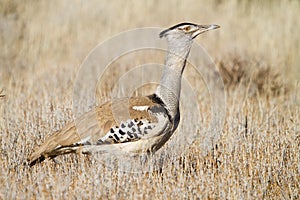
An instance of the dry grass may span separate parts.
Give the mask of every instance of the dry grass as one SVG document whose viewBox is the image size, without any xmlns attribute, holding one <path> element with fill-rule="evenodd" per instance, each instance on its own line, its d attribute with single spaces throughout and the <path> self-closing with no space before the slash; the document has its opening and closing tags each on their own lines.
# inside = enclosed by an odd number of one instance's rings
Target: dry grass
<svg viewBox="0 0 300 200">
<path fill-rule="evenodd" d="M 281 75 L 280 71 L 273 69 L 274 67 L 266 63 L 261 60 L 257 60 L 248 55 L 247 58 L 237 57 L 230 55 L 229 58 L 224 58 L 217 63 L 224 83 L 227 90 L 234 90 L 238 87 L 243 88 L 249 92 L 251 96 L 259 94 L 266 96 L 277 96 L 289 92 L 291 85 L 285 81 L 283 76 Z M 252 67 L 255 66 L 255 68 Z"/>
<path fill-rule="evenodd" d="M 35 1 L 23 2 L 5 0 L 0 2 L 0 42 L 1 46 L 0 59 L 0 165 L 0 199 L 60 198 L 163 199 L 191 199 L 197 197 L 201 199 L 300 199 L 300 127 L 299 90 L 300 62 L 299 17 L 300 5 L 299 1 L 211 1 L 172 1 L 161 4 L 157 1 L 143 1 L 127 2 L 111 1 L 107 2 L 89 1 Z M 67 155 L 59 157 L 56 162 L 48 161 L 30 168 L 23 164 L 34 147 L 42 142 L 51 132 L 60 128 L 72 119 L 72 89 L 80 64 L 91 49 L 106 38 L 128 29 L 149 26 L 166 27 L 182 21 L 221 24 L 221 29 L 204 35 L 197 39 L 216 61 L 224 81 L 227 95 L 226 116 L 221 138 L 212 151 L 204 155 L 199 145 L 199 139 L 185 150 L 177 150 L 164 160 L 161 171 L 138 173 L 122 172 L 110 169 L 94 157 L 79 155 Z M 202 92 L 198 99 L 201 115 L 199 121 L 191 120 L 181 124 L 176 135 L 188 133 L 195 124 L 200 124 L 199 137 L 209 128 L 210 110 L 210 100 L 203 83 L 192 76 L 192 72 L 187 68 L 185 78 L 191 77 L 192 84 Z M 125 71 L 134 63 L 118 63 L 119 68 Z M 99 93 L 109 95 L 111 87 L 108 83 Z M 189 117 L 183 108 L 183 121 Z M 173 148 L 168 144 L 162 151 L 167 151 Z M 114 70 L 114 79 L 121 71 Z M 182 102 L 188 109 L 186 102 Z"/>
</svg>

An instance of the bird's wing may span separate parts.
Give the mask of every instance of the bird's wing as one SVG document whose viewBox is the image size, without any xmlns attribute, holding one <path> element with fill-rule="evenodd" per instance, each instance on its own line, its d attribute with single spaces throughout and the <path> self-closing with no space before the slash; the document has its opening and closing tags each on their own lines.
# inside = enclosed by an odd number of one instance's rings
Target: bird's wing
<svg viewBox="0 0 300 200">
<path fill-rule="evenodd" d="M 96 144 L 113 144 L 129 142 L 137 141 L 137 140 L 150 138 L 160 134 L 160 133 L 164 128 L 169 121 L 166 109 L 162 105 L 158 104 L 148 105 L 145 104 L 139 105 L 138 101 L 133 103 L 135 104 L 131 104 L 129 111 L 130 113 L 130 117 L 123 120 L 116 126 L 112 126 L 105 136 L 101 138 L 100 137 Z"/>
<path fill-rule="evenodd" d="M 48 153 L 47 152 L 48 157 L 54 157 L 61 154 L 80 152 L 83 153 L 91 153 L 96 152 L 101 154 L 106 153 L 115 154 L 119 156 L 124 155 L 121 153 L 127 153 L 134 154 L 155 152 L 158 149 L 167 141 L 169 137 L 165 138 L 165 136 L 171 134 L 172 126 L 166 113 L 162 111 L 163 112 L 151 113 L 157 117 L 157 122 L 152 123 L 143 119 L 130 119 L 126 121 L 122 121 L 118 126 L 111 127 L 107 134 L 101 138 L 95 143 L 89 143 L 85 145 L 79 145 L 63 146 L 59 147 Z"/>
<path fill-rule="evenodd" d="M 69 146 L 89 144 L 107 144 L 131 142 L 144 138 L 151 137 L 162 125 L 159 123 L 161 115 L 158 114 L 164 111 L 162 106 L 149 97 L 136 97 L 134 98 L 124 98 L 113 101 L 107 102 L 91 111 L 81 116 L 81 117 L 70 123 L 60 130 L 55 132 L 40 146 L 33 152 L 29 158 L 30 164 L 42 156 L 46 157 L 53 154 L 57 149 Z"/>
</svg>

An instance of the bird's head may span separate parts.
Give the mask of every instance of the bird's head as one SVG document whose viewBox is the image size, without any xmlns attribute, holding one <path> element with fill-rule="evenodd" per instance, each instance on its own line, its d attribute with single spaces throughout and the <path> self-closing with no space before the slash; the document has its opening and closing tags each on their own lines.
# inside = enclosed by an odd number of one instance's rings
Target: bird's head
<svg viewBox="0 0 300 200">
<path fill-rule="evenodd" d="M 167 29 L 163 31 L 159 34 L 160 38 L 165 37 L 168 39 L 170 39 L 175 38 L 173 39 L 183 38 L 191 40 L 198 36 L 198 35 L 207 31 L 219 28 L 221 26 L 215 25 L 199 25 L 191 23 L 181 23 Z"/>
</svg>

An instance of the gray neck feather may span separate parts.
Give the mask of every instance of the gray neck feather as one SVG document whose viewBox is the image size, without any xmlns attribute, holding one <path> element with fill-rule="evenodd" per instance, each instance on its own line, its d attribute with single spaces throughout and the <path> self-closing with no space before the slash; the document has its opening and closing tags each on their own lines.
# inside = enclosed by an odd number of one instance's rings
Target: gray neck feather
<svg viewBox="0 0 300 200">
<path fill-rule="evenodd" d="M 179 111 L 179 103 L 181 87 L 181 82 L 182 74 L 184 70 L 186 64 L 186 60 L 188 56 L 192 43 L 192 39 L 181 35 L 171 35 L 167 37 L 168 43 L 168 51 L 166 56 L 165 65 L 159 85 L 156 91 L 157 96 L 159 96 L 164 103 L 172 118 L 174 119 L 176 115 Z"/>
</svg>

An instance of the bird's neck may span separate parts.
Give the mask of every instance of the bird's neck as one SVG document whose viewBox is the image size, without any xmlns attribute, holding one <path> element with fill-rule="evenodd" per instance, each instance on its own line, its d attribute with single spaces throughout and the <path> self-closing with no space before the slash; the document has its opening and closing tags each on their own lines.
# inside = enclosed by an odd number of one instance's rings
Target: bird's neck
<svg viewBox="0 0 300 200">
<path fill-rule="evenodd" d="M 192 43 L 192 41 L 188 41 L 181 46 L 175 43 L 169 42 L 169 46 L 168 51 L 166 57 L 165 65 L 159 85 L 156 91 L 157 96 L 159 96 L 165 105 L 166 108 L 173 119 L 175 118 L 179 111 L 179 103 L 181 87 L 181 82 L 182 74 L 184 70 L 186 64 L 186 60 L 188 56 Z"/>
</svg>

